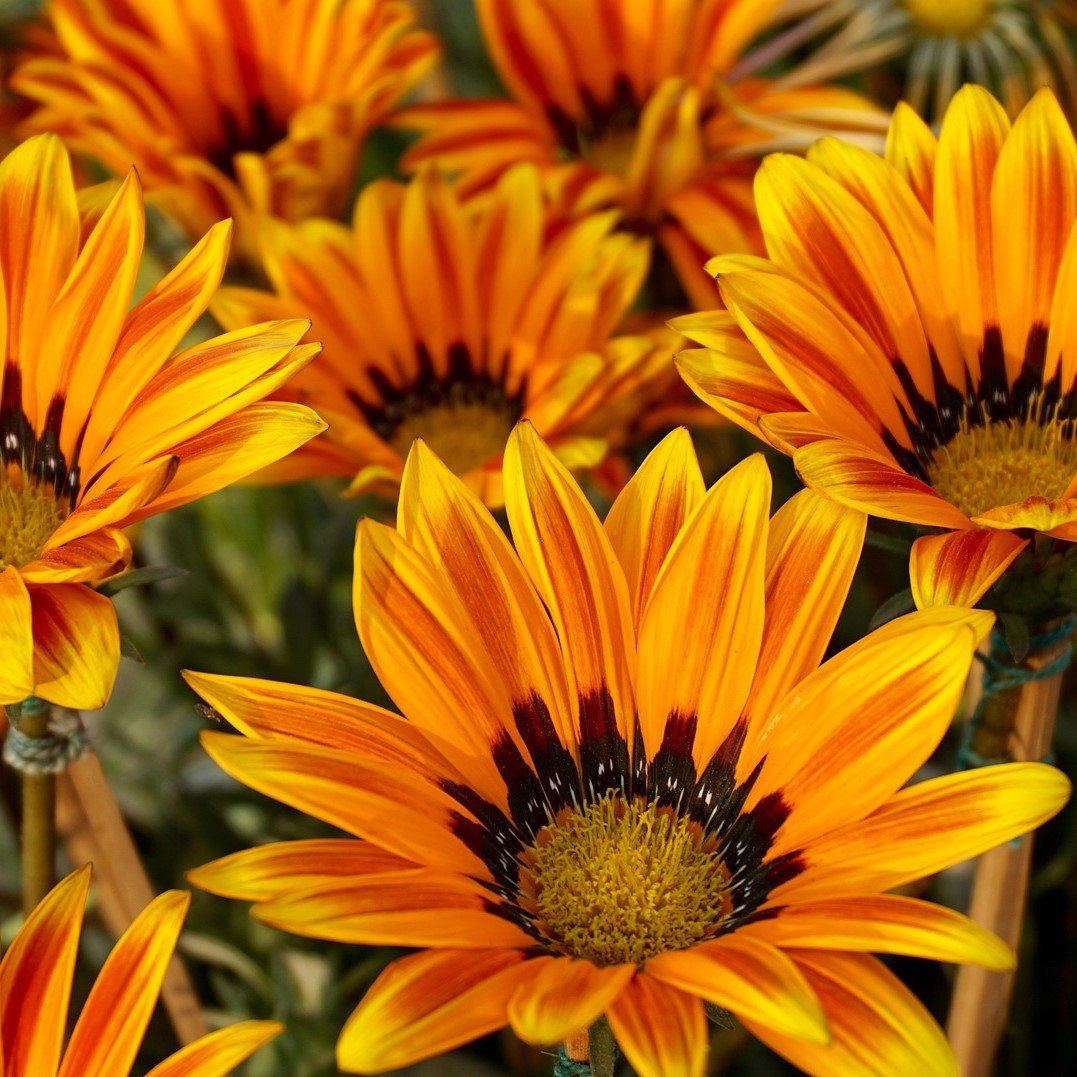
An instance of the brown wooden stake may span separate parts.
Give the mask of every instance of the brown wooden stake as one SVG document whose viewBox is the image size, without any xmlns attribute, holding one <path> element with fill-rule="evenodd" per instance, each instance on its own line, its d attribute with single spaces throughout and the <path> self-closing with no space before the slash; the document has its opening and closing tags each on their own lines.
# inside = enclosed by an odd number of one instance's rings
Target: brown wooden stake
<svg viewBox="0 0 1077 1077">
<path fill-rule="evenodd" d="M 1007 1020 L 1014 978 L 1012 973 L 993 972 L 969 964 L 958 968 L 947 1031 L 963 1077 L 990 1077 Z M 984 737 L 995 740 L 995 745 L 973 745 L 986 758 L 1006 755 L 1016 761 L 1039 761 L 1050 754 L 1063 677 L 1063 673 L 1053 677 L 1028 682 L 1018 688 L 1006 690 L 988 700 L 982 723 Z M 970 910 L 970 917 L 1018 949 L 1026 906 L 1032 851 L 1031 835 L 1016 842 L 1003 845 L 981 856 L 976 864 Z M 1064 641 L 1050 650 L 1028 657 L 1025 664 L 1033 669 L 1043 668 L 1056 659 L 1066 645 Z"/>
<path fill-rule="evenodd" d="M 118 938 L 156 895 L 96 754 L 90 751 L 68 767 L 57 782 L 57 810 L 58 828 L 69 858 L 76 867 L 91 861 L 94 866 L 94 878 L 102 919 L 110 932 Z M 200 1004 L 186 970 L 178 957 L 173 957 L 162 987 L 161 998 L 178 1040 L 185 1045 L 207 1033 Z"/>
</svg>

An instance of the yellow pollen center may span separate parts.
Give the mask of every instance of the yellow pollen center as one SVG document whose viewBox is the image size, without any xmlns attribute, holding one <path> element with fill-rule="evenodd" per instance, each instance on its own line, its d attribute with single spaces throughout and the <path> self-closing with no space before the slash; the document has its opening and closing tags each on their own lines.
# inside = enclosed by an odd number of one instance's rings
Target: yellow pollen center
<svg viewBox="0 0 1077 1077">
<path fill-rule="evenodd" d="M 50 489 L 24 480 L 20 472 L 12 478 L 0 474 L 0 572 L 10 566 L 21 568 L 39 557 L 46 542 L 62 521 L 66 514 Z"/>
<path fill-rule="evenodd" d="M 502 455 L 515 421 L 508 409 L 475 402 L 449 402 L 430 407 L 406 416 L 394 432 L 391 441 L 392 447 L 402 456 L 406 456 L 414 440 L 422 439 L 454 474 L 464 474 Z"/>
<path fill-rule="evenodd" d="M 1035 495 L 1051 499 L 1061 497 L 1077 471 L 1077 442 L 1074 438 L 1074 423 L 1051 419 L 1042 422 L 1033 417 L 1022 421 L 989 422 L 984 425 L 969 425 L 966 421 L 954 437 L 937 451 L 927 470 L 930 484 L 943 497 L 971 518 L 994 508 L 1022 502 Z"/>
<path fill-rule="evenodd" d="M 729 873 L 709 842 L 705 841 L 698 825 L 667 808 L 628 802 L 615 793 L 579 811 L 567 809 L 539 833 L 534 846 L 525 854 L 521 882 L 521 904 L 535 916 L 536 924 L 556 947 L 602 966 L 639 962 L 663 952 L 685 948 L 714 932 L 733 909 Z"/>
<path fill-rule="evenodd" d="M 990 24 L 995 0 L 902 0 L 911 18 L 924 30 L 935 35 L 967 38 L 976 36 Z"/>
</svg>

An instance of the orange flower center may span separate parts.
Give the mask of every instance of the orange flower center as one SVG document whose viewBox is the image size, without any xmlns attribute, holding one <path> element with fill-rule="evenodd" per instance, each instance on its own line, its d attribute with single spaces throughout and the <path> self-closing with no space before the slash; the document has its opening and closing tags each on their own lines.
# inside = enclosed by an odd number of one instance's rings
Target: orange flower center
<svg viewBox="0 0 1077 1077">
<path fill-rule="evenodd" d="M 515 420 L 509 408 L 481 402 L 449 400 L 406 416 L 392 433 L 391 446 L 402 456 L 406 456 L 414 440 L 422 439 L 455 474 L 462 475 L 502 455 Z"/>
<path fill-rule="evenodd" d="M 974 37 L 990 25 L 994 4 L 993 0 L 902 0 L 912 19 L 924 30 L 934 35 L 964 38 Z"/>
<path fill-rule="evenodd" d="M 12 474 L 0 474 L 0 572 L 10 566 L 21 568 L 39 557 L 46 542 L 62 521 L 66 514 L 50 489 L 25 480 L 20 470 Z"/>
<path fill-rule="evenodd" d="M 662 952 L 686 948 L 715 932 L 732 910 L 730 875 L 711 841 L 705 841 L 699 825 L 658 804 L 631 803 L 614 793 L 582 810 L 567 809 L 539 833 L 533 846 L 524 854 L 521 875 L 522 903 L 528 905 L 545 936 L 567 954 L 604 966 L 641 962 Z"/>
<path fill-rule="evenodd" d="M 1077 472 L 1077 444 L 1073 422 L 1046 416 L 1043 421 L 1034 414 L 1024 421 L 1010 420 L 971 425 L 965 420 L 957 434 L 937 451 L 927 470 L 930 484 L 943 497 L 971 518 L 994 508 L 1019 503 L 1034 495 L 1054 500 L 1061 497 Z"/>
</svg>

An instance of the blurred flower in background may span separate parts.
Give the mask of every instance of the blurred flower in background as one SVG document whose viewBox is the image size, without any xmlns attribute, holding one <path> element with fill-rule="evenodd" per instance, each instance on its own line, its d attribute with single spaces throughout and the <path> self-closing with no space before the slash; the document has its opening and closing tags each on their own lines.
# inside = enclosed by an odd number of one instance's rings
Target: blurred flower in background
<svg viewBox="0 0 1077 1077">
<path fill-rule="evenodd" d="M 807 56 L 781 79 L 784 86 L 842 77 L 854 72 L 868 74 L 874 90 L 886 100 L 904 100 L 927 119 L 940 118 L 954 94 L 968 81 L 993 90 L 1012 116 L 1041 88 L 1053 88 L 1071 116 L 1077 106 L 1077 67 L 1068 33 L 1077 27 L 1077 5 L 1070 0 L 785 0 L 779 18 L 792 20 L 779 37 L 764 48 L 770 62 L 807 49 Z"/>
<path fill-rule="evenodd" d="M 175 890 L 161 895 L 146 908 L 116 945 L 100 972 L 68 1040 L 68 1007 L 90 875 L 85 867 L 58 884 L 31 914 L 0 961 L 0 1034 L 3 1044 L 0 1072 L 5 1077 L 127 1077 L 135 1062 L 187 911 L 190 895 Z M 224 1077 L 283 1029 L 278 1023 L 253 1021 L 234 1025 L 197 1040 L 152 1069 L 146 1077 Z"/>
<path fill-rule="evenodd" d="M 511 428 L 522 417 L 534 423 L 569 467 L 594 467 L 609 449 L 602 418 L 657 370 L 669 371 L 669 350 L 647 336 L 613 337 L 637 294 L 647 269 L 647 246 L 639 238 L 614 230 L 618 215 L 611 210 L 564 223 L 556 218 L 543 195 L 535 167 L 524 164 L 506 172 L 480 204 L 470 207 L 430 169 L 405 186 L 382 180 L 367 187 L 357 201 L 351 229 L 327 219 L 267 228 L 261 245 L 273 292 L 234 287 L 222 289 L 213 309 L 226 326 L 308 314 L 325 349 L 320 359 L 288 385 L 287 396 L 312 404 L 329 422 L 328 433 L 274 471 L 277 476 L 347 475 L 353 495 L 372 488 L 394 495 L 412 440 L 422 438 L 491 505 L 502 501 L 501 458 Z"/>
<path fill-rule="evenodd" d="M 133 164 L 154 201 L 196 238 L 221 218 L 233 217 L 237 228 L 237 254 L 253 258 L 255 222 L 265 214 L 294 219 L 344 210 L 364 138 L 432 64 L 438 48 L 432 35 L 414 29 L 412 9 L 401 0 L 346 0 L 339 4 L 310 0 L 198 0 L 49 0 L 43 9 L 56 41 L 42 55 L 25 54 L 12 81 L 16 90 L 39 105 L 27 121 L 26 131 L 55 131 L 74 149 L 122 176 Z"/>
<path fill-rule="evenodd" d="M 403 159 L 407 168 L 431 161 L 458 177 L 463 194 L 483 192 L 509 166 L 523 159 L 539 165 L 562 211 L 572 216 L 615 205 L 623 211 L 622 227 L 658 239 L 665 257 L 656 259 L 651 306 L 660 308 L 713 305 L 713 287 L 700 268 L 709 254 L 758 248 L 759 237 L 750 193 L 757 155 L 775 147 L 802 148 L 825 132 L 838 130 L 878 141 L 883 119 L 865 98 L 839 86 L 805 86 L 786 91 L 765 78 L 731 76 L 744 49 L 770 22 L 779 0 L 708 0 L 668 4 L 653 0 L 553 0 L 521 4 L 506 0 L 476 0 L 482 30 L 492 58 L 511 99 L 457 100 L 418 105 L 403 112 L 398 122 L 423 134 Z"/>
</svg>

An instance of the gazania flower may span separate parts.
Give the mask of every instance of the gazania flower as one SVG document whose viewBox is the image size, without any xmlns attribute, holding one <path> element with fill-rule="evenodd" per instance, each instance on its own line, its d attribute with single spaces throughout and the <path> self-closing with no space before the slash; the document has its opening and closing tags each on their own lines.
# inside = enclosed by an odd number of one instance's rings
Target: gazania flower
<svg viewBox="0 0 1077 1077">
<path fill-rule="evenodd" d="M 895 60 L 902 79 L 894 91 L 922 115 L 941 115 L 959 87 L 966 82 L 982 84 L 996 92 L 1013 115 L 1041 88 L 1052 87 L 1071 109 L 1077 104 L 1077 67 L 1068 31 L 1077 28 L 1077 5 L 1070 0 L 789 0 L 783 12 L 797 19 L 762 50 L 770 60 L 781 54 L 783 41 L 790 49 L 816 39 L 815 49 L 784 82 L 788 86 L 802 80 L 830 79 L 856 71 L 876 71 L 884 61 Z"/>
<path fill-rule="evenodd" d="M 417 81 L 433 61 L 437 48 L 431 35 L 413 30 L 410 5 L 398 0 L 201 0 L 197 3 L 161 3 L 156 0 L 49 0 L 46 10 L 61 54 L 30 55 L 14 76 L 15 88 L 41 104 L 28 129 L 57 132 L 74 148 L 122 175 L 134 164 L 152 197 L 195 237 L 226 216 L 236 219 L 242 253 L 252 254 L 255 218 L 268 213 L 289 219 L 339 211 L 351 188 L 358 149 L 364 136 Z"/>
<path fill-rule="evenodd" d="M 228 772 L 254 788 L 344 829 L 353 837 L 262 846 L 198 869 L 193 881 L 219 894 L 255 901 L 260 921 L 314 937 L 420 948 L 384 971 L 349 1020 L 338 1043 L 338 1064 L 347 1072 L 372 1073 L 407 1065 L 509 1024 L 530 1043 L 553 1044 L 605 1016 L 639 1077 L 702 1077 L 707 1043 L 704 1000 L 733 1012 L 753 1032 L 808 1073 L 957 1073 L 945 1039 L 923 1009 L 869 950 L 1010 967 L 1013 955 L 964 917 L 928 902 L 883 894 L 1026 830 L 1055 812 L 1068 795 L 1065 776 L 1043 764 L 1012 764 L 943 777 L 901 789 L 944 736 L 989 614 L 946 608 L 903 617 L 818 667 L 853 576 L 865 518 L 807 490 L 769 520 L 770 480 L 761 456 L 743 462 L 707 493 L 686 432 L 674 432 L 655 450 L 600 524 L 580 489 L 527 423 L 508 442 L 505 489 L 515 549 L 473 495 L 420 442 L 411 452 L 401 491 L 398 530 L 364 520 L 356 548 L 356 621 L 367 655 L 404 718 L 332 693 L 261 681 L 191 674 L 188 681 L 246 737 L 209 732 L 205 747 Z"/>
<path fill-rule="evenodd" d="M 852 127 L 876 132 L 880 119 L 861 97 L 836 87 L 806 87 L 788 92 L 763 79 L 735 77 L 735 65 L 745 46 L 768 25 L 779 0 L 689 0 L 671 5 L 657 0 L 549 0 L 536 5 L 503 0 L 477 0 L 477 10 L 490 53 L 512 100 L 469 100 L 417 106 L 403 112 L 399 121 L 425 134 L 404 160 L 413 167 L 429 160 L 460 175 L 464 192 L 480 191 L 517 160 L 538 163 L 563 209 L 573 213 L 611 205 L 623 209 L 625 227 L 658 238 L 690 298 L 705 306 L 711 302 L 701 263 L 715 251 L 755 249 L 758 233 L 749 193 L 755 155 L 768 145 L 804 145 L 827 131 Z M 659 294 L 657 301 L 683 307 L 683 298 Z"/>
<path fill-rule="evenodd" d="M 886 161 L 831 139 L 818 144 L 804 160 L 778 155 L 763 164 L 756 192 L 771 261 L 731 256 L 710 263 L 729 312 L 680 321 L 681 330 L 707 346 L 681 355 L 683 375 L 705 401 L 790 453 L 805 483 L 865 512 L 950 532 L 918 539 L 913 552 L 913 588 L 919 602 L 976 602 L 1038 532 L 1066 541 L 1077 539 L 1077 479 L 1075 328 L 1071 302 L 1077 265 L 1077 145 L 1052 93 L 1042 90 L 1011 127 L 1001 106 L 982 89 L 969 86 L 950 105 L 939 140 L 906 108 L 896 114 Z"/>
<path fill-rule="evenodd" d="M 191 896 L 176 890 L 157 897 L 138 917 L 116 945 L 100 972 L 65 1048 L 68 1007 L 90 874 L 88 866 L 72 874 L 49 893 L 28 918 L 0 962 L 0 1034 L 3 1044 L 0 1077 L 126 1077 L 134 1063 L 183 924 Z M 210 1034 L 189 1045 L 154 1068 L 146 1077 L 224 1077 L 283 1029 L 274 1022 L 247 1021 Z"/>
<path fill-rule="evenodd" d="M 645 336 L 609 339 L 638 292 L 648 261 L 643 241 L 612 232 L 615 214 L 596 214 L 566 226 L 550 220 L 534 168 L 523 166 L 506 174 L 481 207 L 464 207 L 455 192 L 429 170 L 405 187 L 385 180 L 371 185 L 359 196 L 352 227 L 322 220 L 268 229 L 262 249 L 274 292 L 226 287 L 213 308 L 226 325 L 309 314 L 325 347 L 322 357 L 293 382 L 289 392 L 317 408 L 330 424 L 326 436 L 285 464 L 288 475 L 345 475 L 352 479 L 351 493 L 378 487 L 395 493 L 412 440 L 422 438 L 491 504 L 501 500 L 500 459 L 513 424 L 522 417 L 531 420 L 570 466 L 598 464 L 621 418 L 614 409 L 658 368 L 669 370 L 671 351 Z"/>
<path fill-rule="evenodd" d="M 138 179 L 130 174 L 93 228 L 81 229 L 67 153 L 55 136 L 36 136 L 0 162 L 0 321 L 7 328 L 0 341 L 0 564 L 0 703 L 15 703 L 33 694 L 62 705 L 89 710 L 103 705 L 110 692 L 120 652 L 113 604 L 88 586 L 125 570 L 132 552 L 123 526 L 216 490 L 291 452 L 325 427 L 315 413 L 297 404 L 261 402 L 315 355 L 318 345 L 296 346 L 310 324 L 300 319 L 246 328 L 172 354 L 208 304 L 227 260 L 231 224 L 217 225 L 170 274 L 129 310 L 143 242 L 144 214 Z"/>
</svg>

